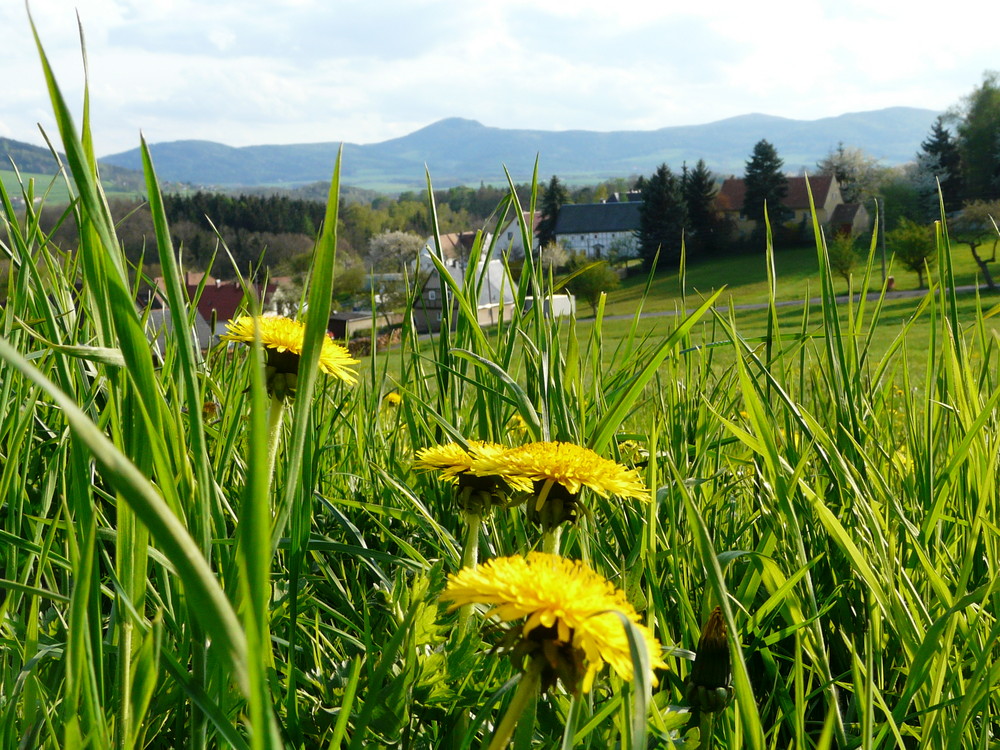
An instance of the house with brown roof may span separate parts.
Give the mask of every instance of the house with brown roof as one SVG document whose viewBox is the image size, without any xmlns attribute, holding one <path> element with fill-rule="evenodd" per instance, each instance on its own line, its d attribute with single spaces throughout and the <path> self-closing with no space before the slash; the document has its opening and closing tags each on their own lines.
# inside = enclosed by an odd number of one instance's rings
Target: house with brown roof
<svg viewBox="0 0 1000 750">
<path fill-rule="evenodd" d="M 782 204 L 789 216 L 783 223 L 789 225 L 808 226 L 812 220 L 809 198 L 809 190 L 811 190 L 817 218 L 821 225 L 825 225 L 832 219 L 835 208 L 844 203 L 839 183 L 834 175 L 820 175 L 811 177 L 787 177 L 788 189 Z M 755 222 L 746 218 L 743 209 L 747 186 L 742 178 L 730 177 L 724 181 L 716 197 L 716 204 L 725 217 L 732 221 L 738 234 L 745 236 L 751 233 L 754 228 Z"/>
<path fill-rule="evenodd" d="M 479 232 L 475 231 L 464 231 L 440 235 L 441 246 L 438 250 L 436 239 L 433 235 L 427 238 L 424 249 L 419 253 L 419 263 L 425 269 L 434 268 L 429 256 L 433 252 L 447 267 L 456 267 L 462 264 L 467 263 Z M 492 234 L 488 233 L 482 233 L 482 247 L 484 251 L 488 248 L 492 239 Z"/>
<path fill-rule="evenodd" d="M 829 237 L 844 233 L 854 236 L 860 235 L 869 231 L 871 218 L 869 213 L 863 204 L 857 203 L 842 203 L 835 208 L 829 222 Z"/>
</svg>

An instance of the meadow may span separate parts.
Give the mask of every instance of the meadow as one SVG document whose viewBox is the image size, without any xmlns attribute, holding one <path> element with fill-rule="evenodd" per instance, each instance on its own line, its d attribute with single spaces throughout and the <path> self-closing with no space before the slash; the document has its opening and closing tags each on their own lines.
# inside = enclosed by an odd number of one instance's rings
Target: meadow
<svg viewBox="0 0 1000 750">
<path fill-rule="evenodd" d="M 656 320 L 586 321 L 545 319 L 539 305 L 486 332 L 474 320 L 475 280 L 448 289 L 450 326 L 428 343 L 405 327 L 401 346 L 353 365 L 325 338 L 333 281 L 339 163 L 312 263 L 304 325 L 286 357 L 252 325 L 233 342 L 200 352 L 188 326 L 190 314 L 151 159 L 144 166 L 171 324 L 163 350 L 153 349 L 97 175 L 87 121 L 77 127 L 42 54 L 81 229 L 79 252 L 65 254 L 37 230 L 37 211 L 16 212 L 5 187 L 0 248 L 11 264 L 10 296 L 0 312 L 0 643 L 0 743 L 4 747 L 468 748 L 475 747 L 981 748 L 996 743 L 998 706 L 998 351 L 988 304 L 956 294 L 956 254 L 940 229 L 934 293 L 906 303 L 881 297 L 839 303 L 818 226 L 813 268 L 815 307 L 779 308 L 774 253 L 765 258 L 763 311 L 712 313 L 721 296 L 685 300 L 690 313 Z M 584 488 L 547 497 L 558 478 L 514 489 L 515 473 L 473 473 L 485 450 L 501 466 L 525 444 L 566 443 L 594 458 L 573 467 Z M 527 262 L 518 281 L 520 298 L 552 292 L 541 269 Z M 428 468 L 427 450 L 452 444 L 457 480 Z M 500 559 L 529 570 L 503 588 L 495 577 Z M 857 289 L 880 291 L 873 262 L 858 276 Z M 513 190 L 499 213 L 522 215 Z M 582 564 L 603 583 L 581 584 Z M 648 310 L 662 300 L 652 292 L 639 297 Z M 260 313 L 248 287 L 247 313 Z"/>
</svg>

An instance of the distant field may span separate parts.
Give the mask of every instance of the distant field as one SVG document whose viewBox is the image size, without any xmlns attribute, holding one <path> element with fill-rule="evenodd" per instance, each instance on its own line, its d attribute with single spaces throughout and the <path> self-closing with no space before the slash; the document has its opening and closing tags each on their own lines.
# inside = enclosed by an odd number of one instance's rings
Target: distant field
<svg viewBox="0 0 1000 750">
<path fill-rule="evenodd" d="M 66 182 L 61 176 L 55 175 L 28 173 L 21 172 L 21 179 L 25 185 L 34 180 L 34 193 L 36 197 L 44 197 L 44 203 L 48 205 L 55 205 L 68 203 L 70 199 L 70 192 Z M 0 170 L 0 179 L 8 193 L 12 196 L 21 196 L 22 189 L 15 172 L 11 170 Z M 136 198 L 140 194 L 134 191 L 125 191 L 115 186 L 105 183 L 104 187 L 106 195 L 110 197 L 119 197 Z"/>
<path fill-rule="evenodd" d="M 758 255 L 743 254 L 691 261 L 687 266 L 686 291 L 690 304 L 722 287 L 727 287 L 720 301 L 739 305 L 763 303 L 768 300 L 767 275 L 764 256 L 763 251 Z M 778 250 L 775 254 L 777 285 L 776 297 L 780 300 L 801 300 L 819 295 L 819 273 L 815 247 Z M 678 269 L 660 271 L 653 279 L 643 310 L 649 312 L 675 309 L 681 299 Z M 632 314 L 643 296 L 647 275 L 639 274 L 623 280 L 621 288 L 609 293 L 605 315 Z M 978 270 L 966 245 L 957 244 L 952 247 L 956 285 L 970 285 L 980 283 Z M 888 273 L 894 276 L 896 290 L 916 290 L 917 275 L 891 263 L 891 252 L 887 261 Z M 873 273 L 874 286 L 878 286 L 881 280 L 880 258 L 876 257 Z M 836 277 L 835 284 L 838 293 L 846 294 L 849 288 L 843 279 Z M 855 273 L 856 285 L 865 270 L 860 267 Z M 578 311 L 581 316 L 590 314 L 585 308 Z"/>
</svg>

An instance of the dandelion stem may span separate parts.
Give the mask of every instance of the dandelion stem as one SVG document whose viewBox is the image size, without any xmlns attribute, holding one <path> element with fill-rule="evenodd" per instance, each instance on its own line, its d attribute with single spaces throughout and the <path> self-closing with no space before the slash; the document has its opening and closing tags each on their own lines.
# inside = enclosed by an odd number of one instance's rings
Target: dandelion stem
<svg viewBox="0 0 1000 750">
<path fill-rule="evenodd" d="M 556 555 L 559 554 L 562 526 L 560 525 L 544 532 L 542 542 L 542 548 L 543 552 Z"/>
<path fill-rule="evenodd" d="M 465 512 L 465 518 L 467 529 L 467 533 L 462 555 L 461 569 L 474 569 L 477 565 L 480 527 L 481 523 L 481 516 L 472 512 Z M 461 607 L 459 614 L 459 634 L 464 637 L 468 629 L 468 623 L 473 610 L 473 604 L 466 604 Z"/>
<path fill-rule="evenodd" d="M 462 568 L 475 568 L 478 562 L 478 553 L 480 529 L 482 518 L 479 514 L 471 512 L 465 512 L 465 520 L 467 527 L 467 533 L 461 561 Z"/>
<path fill-rule="evenodd" d="M 540 682 L 540 676 L 542 664 L 538 659 L 532 659 L 522 676 L 509 706 L 489 745 L 487 750 L 501 750 L 506 747 L 522 714 L 536 696 Z"/>
<path fill-rule="evenodd" d="M 714 733 L 715 713 L 704 711 L 700 713 L 698 725 L 700 737 L 699 742 L 699 750 L 712 750 L 714 743 Z"/>
<path fill-rule="evenodd" d="M 267 461 L 268 493 L 272 484 L 278 446 L 280 440 L 284 409 L 283 399 L 272 394 L 268 418 L 268 444 Z"/>
</svg>

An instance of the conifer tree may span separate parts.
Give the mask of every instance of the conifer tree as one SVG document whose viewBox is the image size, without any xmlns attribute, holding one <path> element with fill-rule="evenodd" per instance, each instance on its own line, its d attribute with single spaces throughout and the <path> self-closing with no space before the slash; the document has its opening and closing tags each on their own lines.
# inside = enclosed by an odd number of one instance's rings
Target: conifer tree
<svg viewBox="0 0 1000 750">
<path fill-rule="evenodd" d="M 639 249 L 647 267 L 651 267 L 655 257 L 659 251 L 661 260 L 673 261 L 679 258 L 683 232 L 687 222 L 687 214 L 680 181 L 665 163 L 660 165 L 654 174 L 645 181 L 643 193 L 643 201 L 640 208 Z"/>
<path fill-rule="evenodd" d="M 695 248 L 699 251 L 715 251 L 723 239 L 719 235 L 720 223 L 715 205 L 715 198 L 717 191 L 716 181 L 712 173 L 707 167 L 703 159 L 699 159 L 694 169 L 686 172 L 683 182 L 683 195 L 688 221 L 687 226 L 690 231 L 688 244 L 689 249 Z"/>
<path fill-rule="evenodd" d="M 787 180 L 782 171 L 783 161 L 778 155 L 775 147 L 763 138 L 754 147 L 751 157 L 747 162 L 744 178 L 746 188 L 743 209 L 747 218 L 756 222 L 755 233 L 763 232 L 765 228 L 764 220 L 765 202 L 772 225 L 781 223 L 787 214 L 782 202 L 787 195 L 788 185 Z"/>
<path fill-rule="evenodd" d="M 569 201 L 568 192 L 559 180 L 557 176 L 553 175 L 546 189 L 541 202 L 541 218 L 538 225 L 537 234 L 540 247 L 545 247 L 555 241 L 555 229 L 561 207 Z"/>
<path fill-rule="evenodd" d="M 922 197 L 937 210 L 938 198 L 935 180 L 940 186 L 946 212 L 950 213 L 961 209 L 963 194 L 963 183 L 961 171 L 961 158 L 957 142 L 945 126 L 943 117 L 938 117 L 932 127 L 931 133 L 921 145 L 921 152 L 918 156 L 918 165 L 929 172 L 929 182 L 933 193 Z"/>
</svg>

